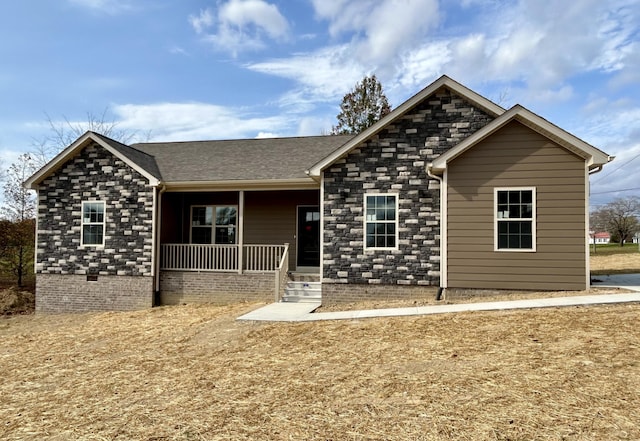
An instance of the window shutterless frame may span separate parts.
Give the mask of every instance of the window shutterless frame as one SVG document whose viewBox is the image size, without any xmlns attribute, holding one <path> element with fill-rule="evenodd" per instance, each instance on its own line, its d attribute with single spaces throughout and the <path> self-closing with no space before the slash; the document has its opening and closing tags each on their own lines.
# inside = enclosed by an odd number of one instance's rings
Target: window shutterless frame
<svg viewBox="0 0 640 441">
<path fill-rule="evenodd" d="M 237 244 L 237 238 L 238 206 L 233 206 L 193 205 L 190 209 L 190 243 L 207 244 Z"/>
<path fill-rule="evenodd" d="M 104 246 L 106 218 L 106 205 L 104 201 L 83 201 L 81 208 L 81 246 Z"/>
<path fill-rule="evenodd" d="M 503 187 L 494 189 L 494 251 L 505 252 L 536 252 L 536 217 L 537 203 L 535 187 Z"/>
<path fill-rule="evenodd" d="M 398 249 L 398 195 L 393 193 L 366 193 L 364 196 L 364 250 L 393 250 Z"/>
</svg>

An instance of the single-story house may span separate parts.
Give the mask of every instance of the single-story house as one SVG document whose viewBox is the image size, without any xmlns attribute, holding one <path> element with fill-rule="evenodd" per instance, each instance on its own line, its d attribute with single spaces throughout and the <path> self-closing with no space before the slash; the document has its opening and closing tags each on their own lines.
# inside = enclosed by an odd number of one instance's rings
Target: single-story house
<svg viewBox="0 0 640 441">
<path fill-rule="evenodd" d="M 492 289 L 577 290 L 589 288 L 589 176 L 613 158 L 518 104 L 507 110 L 444 75 L 369 128 L 354 136 L 321 136 L 241 140 L 124 144 L 88 131 L 25 182 L 27 187 L 37 191 L 36 309 L 43 312 L 141 308 L 183 302 L 227 302 L 281 298 L 287 284 L 303 291 L 309 287 L 326 303 L 383 298 L 414 298 L 432 295 L 435 286 L 444 290 Z"/>
<path fill-rule="evenodd" d="M 599 232 L 591 231 L 589 237 L 589 244 L 609 244 L 610 242 L 610 234 L 607 232 Z"/>
</svg>

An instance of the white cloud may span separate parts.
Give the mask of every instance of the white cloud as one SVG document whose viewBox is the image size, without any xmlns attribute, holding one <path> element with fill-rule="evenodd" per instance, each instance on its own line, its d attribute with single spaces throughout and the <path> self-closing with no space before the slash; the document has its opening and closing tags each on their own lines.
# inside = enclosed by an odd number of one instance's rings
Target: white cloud
<svg viewBox="0 0 640 441">
<path fill-rule="evenodd" d="M 200 11 L 199 15 L 192 15 L 189 17 L 189 21 L 195 31 L 199 34 L 203 33 L 214 24 L 215 21 L 214 16 L 210 9 L 205 9 Z"/>
<path fill-rule="evenodd" d="M 286 36 L 288 29 L 288 24 L 286 20 L 280 13 L 277 6 L 273 5 L 261 0 L 230 0 L 229 2 L 221 6 L 219 10 L 219 20 L 227 25 L 240 28 L 253 25 L 263 30 L 272 38 L 280 38 Z"/>
<path fill-rule="evenodd" d="M 640 196 L 640 188 L 637 177 L 640 172 L 640 142 L 636 142 L 631 144 L 626 145 L 624 149 L 618 151 L 604 150 L 615 157 L 614 161 L 606 165 L 601 172 L 591 176 L 590 180 L 591 204 L 596 205 L 604 204 L 616 198 L 622 198 L 632 196 Z"/>
<path fill-rule="evenodd" d="M 128 0 L 69 0 L 70 3 L 83 7 L 94 10 L 110 14 L 116 14 L 127 11 L 134 8 Z"/>
<path fill-rule="evenodd" d="M 287 59 L 276 59 L 268 61 L 250 64 L 245 66 L 251 70 L 294 80 L 300 85 L 282 97 L 281 104 L 289 106 L 304 106 L 310 102 L 325 101 L 330 101 L 341 98 L 366 73 L 361 65 L 353 61 L 349 46 L 345 45 L 324 48 L 313 53 L 297 54 Z"/>
<path fill-rule="evenodd" d="M 260 132 L 254 137 L 257 139 L 274 138 L 278 138 L 279 136 L 278 134 L 269 132 Z"/>
<path fill-rule="evenodd" d="M 589 142 L 606 150 L 609 149 L 615 154 L 626 149 L 630 145 L 640 142 L 640 107 L 628 106 L 626 102 L 618 100 L 611 102 L 605 99 L 599 99 L 588 104 L 587 109 L 593 113 L 582 119 L 582 124 L 574 132 L 581 133 L 583 138 Z M 599 105 L 599 111 L 594 107 Z"/>
<path fill-rule="evenodd" d="M 393 88 L 400 87 L 405 90 L 414 90 L 423 87 L 438 76 L 444 73 L 445 66 L 450 63 L 453 55 L 448 42 L 441 41 L 424 45 L 406 54 L 402 58 L 400 68 L 395 73 L 395 78 Z"/>
<path fill-rule="evenodd" d="M 336 122 L 328 118 L 318 117 L 314 117 L 311 116 L 307 117 L 299 118 L 298 123 L 297 136 L 312 136 L 325 135 L 330 133 L 332 127 Z"/>
<path fill-rule="evenodd" d="M 310 52 L 294 54 L 290 57 L 247 64 L 248 69 L 294 80 L 299 85 L 282 97 L 282 104 L 312 107 L 314 101 L 337 101 L 365 74 L 376 73 L 383 83 L 392 102 L 399 102 L 440 75 L 445 73 L 472 87 L 490 84 L 499 90 L 509 89 L 514 102 L 537 102 L 564 101 L 574 98 L 576 92 L 569 82 L 572 77 L 592 72 L 616 74 L 618 83 L 634 83 L 639 75 L 640 59 L 637 42 L 632 38 L 638 27 L 637 11 L 625 5 L 638 0 L 613 0 L 609 2 L 587 0 L 570 4 L 525 0 L 499 8 L 482 0 L 464 3 L 478 15 L 473 18 L 474 32 L 469 34 L 464 27 L 455 28 L 445 35 L 435 29 L 444 15 L 439 10 L 436 2 L 429 0 L 312 0 L 317 19 L 328 21 L 328 31 L 335 37 L 347 38 L 350 42 L 322 47 Z"/>
<path fill-rule="evenodd" d="M 394 58 L 424 36 L 439 23 L 440 17 L 437 0 L 312 0 L 316 15 L 320 20 L 329 20 L 329 33 L 336 38 L 342 34 L 353 34 L 353 43 L 356 48 L 355 55 L 362 61 L 378 63 L 390 58 Z"/>
<path fill-rule="evenodd" d="M 152 140 L 165 141 L 173 141 L 217 139 L 252 138 L 261 133 L 273 133 L 290 130 L 290 119 L 283 116 L 259 117 L 236 109 L 204 103 L 164 103 L 140 105 L 129 104 L 113 106 L 113 111 L 117 118 L 119 128 L 151 133 Z"/>
<path fill-rule="evenodd" d="M 211 9 L 202 10 L 199 14 L 190 16 L 189 20 L 195 31 L 220 50 L 229 52 L 236 57 L 239 52 L 249 50 L 258 50 L 266 47 L 264 40 L 265 36 L 272 40 L 280 41 L 287 40 L 289 33 L 289 24 L 276 6 L 263 0 L 231 0 L 219 6 L 215 14 Z M 211 28 L 215 28 L 212 33 L 207 33 Z"/>
</svg>

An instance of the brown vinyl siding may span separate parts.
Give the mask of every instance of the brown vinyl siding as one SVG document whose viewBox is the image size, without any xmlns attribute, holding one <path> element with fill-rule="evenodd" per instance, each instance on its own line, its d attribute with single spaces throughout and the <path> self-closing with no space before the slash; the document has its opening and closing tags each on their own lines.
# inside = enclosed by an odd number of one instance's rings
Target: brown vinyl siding
<svg viewBox="0 0 640 441">
<path fill-rule="evenodd" d="M 447 280 L 449 288 L 571 290 L 586 289 L 585 176 L 585 161 L 581 158 L 554 143 L 547 138 L 517 122 L 511 122 L 499 131 L 476 145 L 448 164 L 447 189 Z M 536 252 L 494 251 L 494 188 L 536 187 Z"/>
<path fill-rule="evenodd" d="M 309 190 L 310 191 L 249 192 L 245 194 L 244 242 L 248 244 L 280 244 L 289 243 L 289 266 L 292 270 L 296 268 L 297 254 L 296 232 L 297 226 L 297 206 L 319 206 L 319 191 Z"/>
</svg>

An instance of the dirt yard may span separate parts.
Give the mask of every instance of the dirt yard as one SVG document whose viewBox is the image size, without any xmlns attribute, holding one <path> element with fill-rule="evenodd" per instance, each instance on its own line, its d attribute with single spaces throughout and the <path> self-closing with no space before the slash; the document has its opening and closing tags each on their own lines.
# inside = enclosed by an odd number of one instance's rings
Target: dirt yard
<svg viewBox="0 0 640 441">
<path fill-rule="evenodd" d="M 205 306 L 166 307 L 132 313 L 103 313 L 76 315 L 22 316 L 0 319 L 0 439 L 7 440 L 330 440 L 604 440 L 640 439 L 638 416 L 640 396 L 640 304 L 505 312 L 468 313 L 436 316 L 288 324 L 240 323 L 234 318 L 258 305 L 244 305 L 223 307 Z"/>
</svg>

